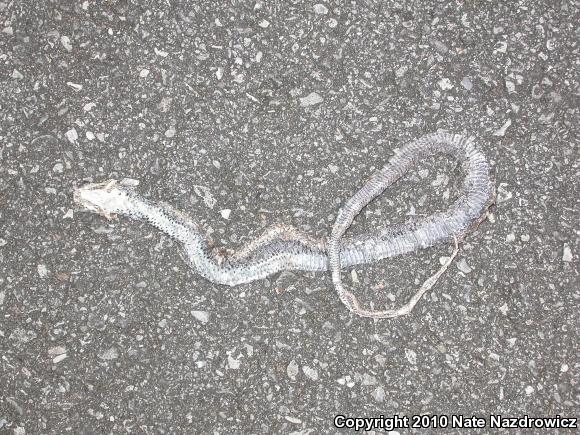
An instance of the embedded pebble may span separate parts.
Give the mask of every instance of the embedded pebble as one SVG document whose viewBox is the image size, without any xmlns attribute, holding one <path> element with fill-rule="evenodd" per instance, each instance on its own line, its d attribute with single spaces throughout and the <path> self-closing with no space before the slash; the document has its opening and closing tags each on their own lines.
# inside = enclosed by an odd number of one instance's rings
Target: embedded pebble
<svg viewBox="0 0 580 435">
<path fill-rule="evenodd" d="M 65 134 L 66 138 L 70 141 L 68 142 L 75 143 L 78 139 L 78 134 L 75 128 L 73 127 L 72 129 L 68 130 Z"/>
<path fill-rule="evenodd" d="M 296 361 L 292 360 L 288 365 L 286 370 L 287 374 L 288 377 L 293 380 L 296 380 L 296 376 L 298 375 L 299 371 L 299 367 Z"/>
<path fill-rule="evenodd" d="M 206 324 L 209 320 L 210 316 L 208 312 L 206 311 L 192 310 L 191 313 L 194 318 L 198 321 L 203 324 Z"/>
<path fill-rule="evenodd" d="M 506 183 L 500 183 L 497 189 L 497 203 L 501 203 L 505 202 L 509 200 L 513 197 L 513 193 L 511 191 L 507 190 L 508 186 Z"/>
<path fill-rule="evenodd" d="M 472 270 L 472 268 L 468 265 L 466 260 L 463 257 L 457 264 L 458 269 L 462 272 L 466 274 L 470 273 Z"/>
<path fill-rule="evenodd" d="M 451 80 L 447 78 L 442 78 L 438 83 L 439 87 L 443 90 L 449 90 L 454 88 L 454 86 L 451 81 Z"/>
<path fill-rule="evenodd" d="M 505 134 L 507 130 L 511 125 L 512 123 L 511 119 L 508 119 L 503 125 L 503 126 L 496 130 L 493 134 L 495 136 L 503 137 Z"/>
<path fill-rule="evenodd" d="M 305 97 L 301 98 L 300 99 L 300 104 L 302 107 L 306 107 L 315 105 L 320 103 L 323 102 L 323 98 L 317 93 L 315 92 L 311 92 L 310 94 Z"/>
<path fill-rule="evenodd" d="M 573 260 L 573 256 L 571 248 L 566 244 L 565 244 L 563 249 L 563 253 L 562 260 L 565 262 L 572 262 Z"/>
<path fill-rule="evenodd" d="M 167 138 L 171 138 L 175 136 L 176 132 L 175 126 L 171 125 L 169 129 L 166 130 L 164 134 Z"/>
<path fill-rule="evenodd" d="M 12 78 L 19 80 L 24 78 L 23 74 L 18 71 L 19 70 L 14 69 L 12 73 Z"/>
<path fill-rule="evenodd" d="M 375 385 L 377 384 L 377 380 L 376 377 L 367 373 L 364 373 L 362 377 L 361 385 L 366 386 L 370 386 Z"/>
<path fill-rule="evenodd" d="M 61 43 L 66 50 L 67 51 L 69 52 L 72 51 L 73 47 L 71 41 L 69 37 L 65 35 L 62 35 L 60 39 Z"/>
<path fill-rule="evenodd" d="M 461 82 L 461 84 L 465 89 L 469 91 L 470 90 L 474 87 L 473 86 L 472 82 L 469 77 L 464 77 Z"/>
<path fill-rule="evenodd" d="M 373 391 L 372 396 L 375 401 L 381 403 L 384 401 L 386 395 L 385 392 L 384 388 L 381 386 L 377 386 Z"/>
<path fill-rule="evenodd" d="M 229 219 L 231 214 L 231 209 L 224 209 L 220 211 L 221 216 L 225 219 Z"/>
<path fill-rule="evenodd" d="M 319 378 L 318 371 L 315 369 L 305 365 L 305 366 L 302 367 L 302 370 L 306 377 L 307 377 L 313 381 L 317 381 Z"/>
<path fill-rule="evenodd" d="M 405 355 L 407 359 L 411 365 L 416 365 L 417 361 L 417 356 L 416 352 L 410 349 L 405 349 Z"/>
<path fill-rule="evenodd" d="M 67 82 L 67 85 L 71 87 L 77 91 L 77 92 L 83 89 L 83 85 L 74 83 L 72 82 Z"/>
<path fill-rule="evenodd" d="M 319 15 L 323 15 L 327 14 L 329 10 L 328 9 L 325 5 L 318 3 L 319 4 L 315 4 L 313 7 L 314 12 Z"/>
<path fill-rule="evenodd" d="M 230 356 L 228 356 L 228 366 L 231 370 L 232 369 L 236 370 L 240 368 L 241 362 L 237 359 L 234 358 Z"/>
<path fill-rule="evenodd" d="M 38 264 L 37 266 L 37 270 L 38 274 L 41 278 L 45 278 L 48 274 L 48 270 L 45 264 Z"/>
<path fill-rule="evenodd" d="M 67 354 L 65 353 L 63 354 L 61 354 L 53 358 L 52 362 L 55 364 L 56 364 L 62 361 L 67 358 Z"/>
<path fill-rule="evenodd" d="M 50 348 L 48 351 L 49 356 L 53 357 L 59 355 L 66 353 L 66 348 L 63 346 L 57 346 Z"/>
<path fill-rule="evenodd" d="M 150 71 L 147 69 L 142 69 L 139 74 L 139 75 L 141 78 L 145 78 L 149 75 Z"/>
<path fill-rule="evenodd" d="M 159 49 L 155 47 L 154 50 L 154 51 L 158 56 L 163 57 L 167 57 L 169 53 L 165 51 Z"/>
<path fill-rule="evenodd" d="M 515 83 L 511 81 L 507 80 L 505 82 L 506 88 L 509 94 L 514 93 L 515 91 Z"/>
</svg>

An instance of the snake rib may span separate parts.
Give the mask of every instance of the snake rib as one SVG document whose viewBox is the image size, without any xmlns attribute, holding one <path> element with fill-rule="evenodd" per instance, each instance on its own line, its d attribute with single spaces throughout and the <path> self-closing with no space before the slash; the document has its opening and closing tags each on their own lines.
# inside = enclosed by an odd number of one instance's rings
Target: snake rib
<svg viewBox="0 0 580 435">
<path fill-rule="evenodd" d="M 260 279 L 281 271 L 331 271 L 333 282 L 341 301 L 355 314 L 366 317 L 380 318 L 406 314 L 412 307 L 402 310 L 370 311 L 362 308 L 352 293 L 346 290 L 342 284 L 340 274 L 341 269 L 407 253 L 445 241 L 461 240 L 467 232 L 482 220 L 494 197 L 494 190 L 490 175 L 490 168 L 484 156 L 469 138 L 445 133 L 433 133 L 407 144 L 352 197 L 339 212 L 328 242 L 323 239 L 315 239 L 296 228 L 283 225 L 272 225 L 259 237 L 236 252 L 214 247 L 200 226 L 188 215 L 164 203 L 156 204 L 138 194 L 132 182 L 111 180 L 101 183 L 89 183 L 74 190 L 74 200 L 84 208 L 110 218 L 116 215 L 123 215 L 133 219 L 145 221 L 179 241 L 183 246 L 190 266 L 210 282 L 232 286 Z M 377 196 L 407 172 L 418 159 L 442 153 L 453 156 L 460 162 L 465 173 L 463 189 L 458 198 L 447 211 L 437 213 L 419 220 L 377 229 L 355 237 L 343 238 L 344 234 L 360 211 Z M 414 297 L 414 304 L 426 290 L 433 285 L 446 266 L 429 280 Z"/>
</svg>

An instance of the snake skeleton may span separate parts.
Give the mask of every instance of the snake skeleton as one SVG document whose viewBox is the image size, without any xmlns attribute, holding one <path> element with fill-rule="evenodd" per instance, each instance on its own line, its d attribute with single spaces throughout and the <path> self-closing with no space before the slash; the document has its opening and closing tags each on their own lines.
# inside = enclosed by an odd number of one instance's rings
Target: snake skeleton
<svg viewBox="0 0 580 435">
<path fill-rule="evenodd" d="M 490 174 L 490 166 L 471 138 L 439 132 L 414 140 L 404 146 L 353 195 L 339 211 L 328 241 L 314 238 L 293 227 L 282 225 L 271 226 L 262 235 L 236 251 L 213 247 L 208 236 L 192 218 L 166 204 L 153 202 L 139 195 L 135 190 L 136 182 L 128 180 L 86 184 L 74 190 L 74 201 L 86 209 L 109 218 L 120 215 L 147 222 L 183 244 L 188 262 L 195 271 L 211 282 L 232 286 L 260 279 L 281 271 L 330 271 L 333 283 L 341 301 L 355 314 L 365 317 L 378 318 L 396 317 L 409 313 L 424 293 L 431 288 L 452 262 L 458 251 L 458 243 L 485 218 L 487 209 L 494 201 L 495 190 Z M 461 165 L 465 176 L 462 190 L 453 204 L 445 211 L 404 223 L 375 229 L 368 233 L 349 238 L 343 236 L 355 218 L 365 206 L 406 173 L 418 160 L 438 154 L 452 155 Z M 454 242 L 455 248 L 451 256 L 436 273 L 427 280 L 409 302 L 400 308 L 375 311 L 363 308 L 355 296 L 344 287 L 341 278 L 341 270 L 350 266 L 369 263 L 450 241 Z"/>
</svg>

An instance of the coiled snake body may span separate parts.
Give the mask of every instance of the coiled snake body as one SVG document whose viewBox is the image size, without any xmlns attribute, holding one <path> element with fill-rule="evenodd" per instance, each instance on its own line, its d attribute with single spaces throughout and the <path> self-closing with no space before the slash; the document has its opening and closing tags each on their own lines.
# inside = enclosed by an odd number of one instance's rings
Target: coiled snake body
<svg viewBox="0 0 580 435">
<path fill-rule="evenodd" d="M 313 271 L 331 271 L 333 283 L 342 302 L 355 314 L 366 317 L 379 318 L 395 317 L 408 313 L 424 293 L 432 287 L 457 254 L 459 241 L 483 219 L 494 198 L 494 188 L 491 180 L 489 164 L 470 138 L 439 132 L 423 137 L 407 144 L 367 181 L 365 185 L 340 209 L 328 241 L 313 238 L 298 229 L 282 225 L 272 226 L 259 237 L 235 252 L 212 248 L 208 238 L 200 227 L 190 217 L 166 204 L 155 204 L 136 193 L 133 184 L 123 181 L 110 180 L 103 183 L 90 183 L 75 189 L 74 200 L 84 208 L 110 218 L 117 214 L 148 222 L 183 244 L 188 261 L 192 268 L 209 281 L 232 286 L 264 278 L 277 272 L 294 270 Z M 378 229 L 356 237 L 342 239 L 346 231 L 360 211 L 371 201 L 407 172 L 416 161 L 437 154 L 449 154 L 461 163 L 465 176 L 461 193 L 454 203 L 445 212 L 439 212 L 415 221 Z M 407 253 L 445 241 L 455 241 L 454 253 L 438 272 L 428 279 L 408 303 L 399 309 L 375 311 L 362 308 L 355 296 L 344 288 L 341 279 L 341 269 Z"/>
</svg>

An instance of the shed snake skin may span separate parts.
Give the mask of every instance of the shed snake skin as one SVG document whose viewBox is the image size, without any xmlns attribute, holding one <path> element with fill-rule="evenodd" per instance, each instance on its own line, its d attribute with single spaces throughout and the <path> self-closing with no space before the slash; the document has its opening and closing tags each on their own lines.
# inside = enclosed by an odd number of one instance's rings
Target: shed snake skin
<svg viewBox="0 0 580 435">
<path fill-rule="evenodd" d="M 214 283 L 232 286 L 260 279 L 281 271 L 330 271 L 333 283 L 340 299 L 351 312 L 360 316 L 374 318 L 391 318 L 409 313 L 424 293 L 431 288 L 453 260 L 458 251 L 458 243 L 485 218 L 487 209 L 494 201 L 495 191 L 490 172 L 490 166 L 471 138 L 439 132 L 422 137 L 405 145 L 353 195 L 339 211 L 328 241 L 314 238 L 294 227 L 279 225 L 270 226 L 262 235 L 236 251 L 213 247 L 203 229 L 189 216 L 164 203 L 154 203 L 135 192 L 135 182 L 110 180 L 100 183 L 88 183 L 74 190 L 74 201 L 83 208 L 110 218 L 120 215 L 147 222 L 183 244 L 189 265 L 203 277 Z M 355 218 L 365 206 L 406 173 L 417 161 L 438 154 L 452 155 L 461 165 L 465 176 L 460 194 L 447 210 L 408 222 L 377 229 L 355 237 L 343 238 Z M 408 303 L 398 309 L 370 310 L 362 307 L 356 297 L 343 286 L 340 270 L 355 265 L 369 263 L 450 241 L 455 241 L 454 252 L 437 273 L 430 277 Z"/>
</svg>

